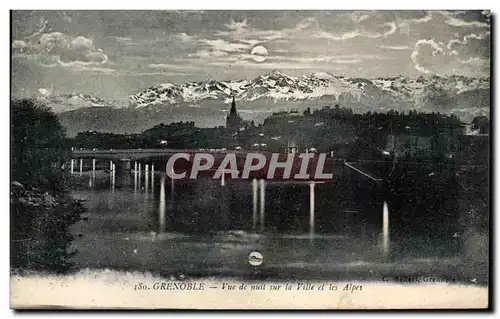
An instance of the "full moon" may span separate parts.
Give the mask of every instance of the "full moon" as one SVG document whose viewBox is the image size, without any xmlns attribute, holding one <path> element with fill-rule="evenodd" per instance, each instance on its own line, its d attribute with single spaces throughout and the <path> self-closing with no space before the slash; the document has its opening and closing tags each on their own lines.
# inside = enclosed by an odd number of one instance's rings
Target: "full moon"
<svg viewBox="0 0 500 319">
<path fill-rule="evenodd" d="M 268 53 L 267 49 L 265 47 L 258 45 L 260 46 L 256 46 L 252 49 L 251 54 L 252 59 L 256 62 L 263 62 L 266 60 Z"/>
<path fill-rule="evenodd" d="M 254 251 L 249 254 L 249 263 L 253 266 L 260 266 L 263 262 L 263 258 L 262 254 L 256 251 Z"/>
</svg>

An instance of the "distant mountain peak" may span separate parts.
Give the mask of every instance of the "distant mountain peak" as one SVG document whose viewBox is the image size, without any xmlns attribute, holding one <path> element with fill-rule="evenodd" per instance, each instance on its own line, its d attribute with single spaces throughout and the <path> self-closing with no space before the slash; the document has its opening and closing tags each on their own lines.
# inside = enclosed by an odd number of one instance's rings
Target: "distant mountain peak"
<svg viewBox="0 0 500 319">
<path fill-rule="evenodd" d="M 342 78 L 325 72 L 317 72 L 309 76 L 296 77 L 288 75 L 279 70 L 274 70 L 251 80 L 216 81 L 212 79 L 202 82 L 189 82 L 177 85 L 168 84 L 160 84 L 142 91 L 129 97 L 129 105 L 137 109 L 155 105 L 168 105 L 180 103 L 193 103 L 208 99 L 220 100 L 225 103 L 233 94 L 237 100 L 252 101 L 264 98 L 276 101 L 285 100 L 306 100 L 318 98 L 325 96 L 332 96 L 337 99 L 344 95 L 349 95 L 358 100 L 362 91 L 356 86 Z"/>
<path fill-rule="evenodd" d="M 278 69 L 274 69 L 270 71 L 266 74 L 268 75 L 281 76 L 288 76 L 280 70 Z"/>
<path fill-rule="evenodd" d="M 335 79 L 338 77 L 330 73 L 326 72 L 315 72 L 311 74 L 310 77 L 313 78 L 328 80 Z"/>
<path fill-rule="evenodd" d="M 90 94 L 78 93 L 67 93 L 55 94 L 47 89 L 39 89 L 39 95 L 35 97 L 42 101 L 48 106 L 56 113 L 68 111 L 82 108 L 97 107 L 109 107 L 113 105 L 116 101 L 107 101 L 101 98 L 94 96 Z"/>
</svg>

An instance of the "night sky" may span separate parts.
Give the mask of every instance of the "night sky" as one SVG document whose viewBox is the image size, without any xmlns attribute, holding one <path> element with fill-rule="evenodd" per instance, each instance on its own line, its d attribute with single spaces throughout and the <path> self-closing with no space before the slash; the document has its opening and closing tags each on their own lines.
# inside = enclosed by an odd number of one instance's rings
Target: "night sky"
<svg viewBox="0 0 500 319">
<path fill-rule="evenodd" d="M 320 71 L 352 77 L 370 78 L 403 75 L 414 77 L 424 74 L 458 74 L 476 77 L 489 76 L 490 54 L 490 25 L 489 12 L 481 11 L 203 11 L 14 11 L 12 15 L 12 92 L 16 97 L 33 96 L 41 88 L 58 93 L 88 93 L 107 99 L 126 99 L 128 95 L 159 83 L 182 83 L 186 81 L 214 79 L 218 80 L 249 79 L 276 69 L 288 74 L 298 76 Z"/>
</svg>

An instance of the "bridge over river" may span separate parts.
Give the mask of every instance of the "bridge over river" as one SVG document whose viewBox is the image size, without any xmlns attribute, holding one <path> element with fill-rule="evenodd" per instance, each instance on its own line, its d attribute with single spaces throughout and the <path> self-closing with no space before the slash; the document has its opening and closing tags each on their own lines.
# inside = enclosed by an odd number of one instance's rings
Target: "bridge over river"
<svg viewBox="0 0 500 319">
<path fill-rule="evenodd" d="M 83 161 L 86 159 L 92 159 L 92 169 L 95 170 L 96 162 L 109 161 L 109 170 L 127 171 L 131 171 L 132 167 L 131 163 L 134 162 L 134 170 L 141 170 L 141 166 L 146 165 L 154 171 L 155 164 L 158 169 L 168 162 L 171 157 L 177 154 L 187 154 L 186 158 L 181 158 L 176 161 L 173 168 L 175 171 L 182 170 L 191 170 L 196 154 L 210 154 L 214 159 L 213 167 L 216 168 L 222 163 L 228 154 L 234 154 L 236 161 L 237 170 L 240 178 L 246 164 L 256 163 L 254 162 L 245 162 L 248 154 L 259 154 L 266 158 L 266 164 L 262 167 L 251 172 L 249 177 L 269 178 L 268 176 L 269 166 L 272 161 L 273 153 L 267 152 L 256 152 L 195 149 L 118 149 L 116 150 L 76 150 L 72 152 L 71 171 L 74 172 L 74 160 L 80 160 L 80 172 L 83 168 Z M 278 165 L 272 179 L 278 179 L 294 180 L 296 175 L 302 172 L 304 174 L 309 173 L 310 178 L 298 178 L 301 180 L 322 180 L 322 178 L 317 178 L 314 172 L 318 169 L 318 165 L 322 166 L 325 173 L 335 173 L 335 167 L 344 166 L 376 182 L 381 182 L 382 179 L 356 166 L 356 163 L 347 163 L 345 159 L 333 157 L 333 154 L 309 154 L 305 155 L 311 158 L 306 162 L 303 161 L 304 154 L 275 154 L 276 158 L 275 160 L 281 163 L 288 160 L 292 162 L 290 174 L 290 178 L 283 177 L 282 167 Z M 208 169 L 198 173 L 213 174 L 216 169 Z M 227 170 L 227 174 L 222 174 L 221 178 L 232 177 L 231 172 Z M 309 166 L 306 170 L 301 171 L 302 166 Z"/>
<path fill-rule="evenodd" d="M 138 161 L 156 157 L 169 157 L 177 153 L 186 153 L 190 154 L 201 153 L 209 153 L 215 155 L 221 155 L 225 156 L 229 151 L 198 149 L 111 149 L 109 150 L 74 150 L 72 158 L 84 158 L 116 160 L 121 160 Z M 249 152 L 235 151 L 231 151 L 229 152 L 244 156 Z"/>
</svg>

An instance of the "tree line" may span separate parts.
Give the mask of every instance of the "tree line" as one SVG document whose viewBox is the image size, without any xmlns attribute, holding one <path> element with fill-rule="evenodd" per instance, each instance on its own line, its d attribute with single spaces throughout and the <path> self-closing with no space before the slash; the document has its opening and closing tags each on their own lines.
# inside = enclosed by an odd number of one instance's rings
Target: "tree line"
<svg viewBox="0 0 500 319">
<path fill-rule="evenodd" d="M 68 160 L 71 153 L 70 142 L 66 137 L 65 130 L 54 113 L 47 107 L 34 100 L 28 99 L 11 101 L 11 174 L 10 217 L 11 267 L 12 271 L 39 270 L 61 272 L 69 270 L 72 265 L 72 257 L 75 252 L 70 250 L 70 245 L 73 238 L 69 231 L 69 227 L 79 220 L 84 209 L 81 203 L 72 199 L 69 193 L 70 180 L 61 168 L 63 163 Z"/>
</svg>

